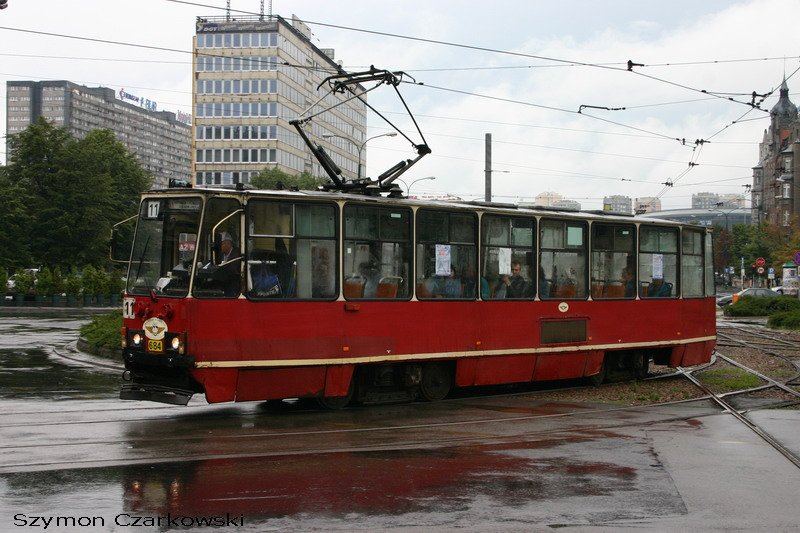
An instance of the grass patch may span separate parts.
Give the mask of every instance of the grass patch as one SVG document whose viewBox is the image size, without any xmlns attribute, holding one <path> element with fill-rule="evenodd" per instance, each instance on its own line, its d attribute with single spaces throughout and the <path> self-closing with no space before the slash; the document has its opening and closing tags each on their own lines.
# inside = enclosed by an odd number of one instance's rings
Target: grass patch
<svg viewBox="0 0 800 533">
<path fill-rule="evenodd" d="M 725 392 L 752 388 L 763 384 L 763 381 L 758 377 L 742 369 L 730 365 L 729 367 L 715 368 L 695 374 L 696 377 L 709 387 L 715 389 L 715 392 Z"/>
<path fill-rule="evenodd" d="M 91 321 L 80 328 L 80 334 L 90 346 L 96 349 L 102 348 L 115 349 L 119 349 L 120 345 L 120 332 L 123 325 L 123 320 L 120 312 L 106 314 L 94 316 Z"/>
</svg>

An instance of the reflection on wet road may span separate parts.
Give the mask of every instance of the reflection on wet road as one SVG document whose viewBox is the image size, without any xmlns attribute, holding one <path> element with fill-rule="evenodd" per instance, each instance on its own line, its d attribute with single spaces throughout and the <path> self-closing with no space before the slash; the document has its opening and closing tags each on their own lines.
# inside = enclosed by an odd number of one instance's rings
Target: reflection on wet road
<svg viewBox="0 0 800 533">
<path fill-rule="evenodd" d="M 68 344 L 76 341 L 78 328 L 87 321 L 71 319 L 22 319 L 0 318 L 0 399 L 16 399 L 27 398 L 43 400 L 59 400 L 69 398 L 86 398 L 107 397 L 116 395 L 119 374 L 113 374 L 84 365 L 78 365 L 55 356 L 54 350 L 65 351 Z"/>
<path fill-rule="evenodd" d="M 735 434 L 718 426 L 718 409 L 706 401 L 631 409 L 540 402 L 534 395 L 467 397 L 442 402 L 377 406 L 334 412 L 320 412 L 299 401 L 275 410 L 258 403 L 209 405 L 197 397 L 186 407 L 117 400 L 120 370 L 92 364 L 93 358 L 69 351 L 81 321 L 0 319 L 0 530 L 35 531 L 34 518 L 60 517 L 62 528 L 50 526 L 47 531 L 132 531 L 201 530 L 201 521 L 227 520 L 226 531 L 303 530 L 521 530 L 591 526 L 626 527 L 636 524 L 656 530 L 748 525 L 723 509 L 724 503 L 698 502 L 715 491 L 695 489 L 693 480 L 706 464 L 716 476 L 731 462 L 736 468 L 771 460 L 746 432 Z M 797 512 L 777 494 L 765 492 L 763 499 L 783 511 L 753 520 L 779 528 L 796 522 Z M 768 488 L 783 482 L 795 487 L 796 476 L 776 458 Z M 687 475 L 680 465 L 704 453 Z M 747 462 L 724 456 L 745 449 Z"/>
</svg>

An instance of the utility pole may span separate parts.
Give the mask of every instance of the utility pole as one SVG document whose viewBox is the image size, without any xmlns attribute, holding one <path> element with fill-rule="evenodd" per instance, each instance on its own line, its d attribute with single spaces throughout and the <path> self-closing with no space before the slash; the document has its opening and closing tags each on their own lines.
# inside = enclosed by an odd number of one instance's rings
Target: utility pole
<svg viewBox="0 0 800 533">
<path fill-rule="evenodd" d="M 485 202 L 492 202 L 492 190 L 491 186 L 492 174 L 492 140 L 491 133 L 486 133 L 485 136 Z"/>
</svg>

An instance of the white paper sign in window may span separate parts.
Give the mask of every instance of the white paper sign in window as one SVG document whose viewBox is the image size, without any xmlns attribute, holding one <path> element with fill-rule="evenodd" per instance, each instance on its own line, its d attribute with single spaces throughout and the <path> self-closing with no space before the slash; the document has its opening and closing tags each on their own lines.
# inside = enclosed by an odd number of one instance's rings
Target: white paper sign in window
<svg viewBox="0 0 800 533">
<path fill-rule="evenodd" d="M 500 275 L 511 275 L 511 264 L 512 252 L 511 248 L 499 248 L 498 253 L 498 270 Z"/>
<path fill-rule="evenodd" d="M 435 244 L 436 262 L 436 268 L 435 275 L 440 276 L 449 276 L 451 273 L 451 246 L 448 244 Z"/>
<path fill-rule="evenodd" d="M 654 254 L 652 257 L 652 275 L 653 279 L 663 279 L 663 254 Z"/>
</svg>

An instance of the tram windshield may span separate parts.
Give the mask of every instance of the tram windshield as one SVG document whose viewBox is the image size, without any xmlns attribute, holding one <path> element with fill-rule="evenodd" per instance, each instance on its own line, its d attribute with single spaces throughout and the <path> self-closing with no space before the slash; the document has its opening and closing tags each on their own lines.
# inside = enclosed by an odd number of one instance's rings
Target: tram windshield
<svg viewBox="0 0 800 533">
<path fill-rule="evenodd" d="M 192 197 L 174 198 L 145 198 L 141 205 L 128 275 L 127 292 L 134 295 L 147 295 L 154 291 L 159 295 L 181 297 L 187 294 L 192 271 L 201 213 L 202 202 L 200 198 Z"/>
</svg>

